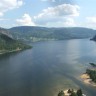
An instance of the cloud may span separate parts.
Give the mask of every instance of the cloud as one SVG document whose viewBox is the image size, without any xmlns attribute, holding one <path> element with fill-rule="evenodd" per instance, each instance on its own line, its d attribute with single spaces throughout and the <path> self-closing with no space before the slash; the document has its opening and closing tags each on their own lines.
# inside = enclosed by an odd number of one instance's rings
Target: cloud
<svg viewBox="0 0 96 96">
<path fill-rule="evenodd" d="M 51 24 L 55 24 L 56 22 L 59 23 L 57 22 L 61 23 L 61 21 L 64 26 L 65 24 L 68 25 L 72 25 L 73 24 L 74 26 L 74 22 L 73 18 L 79 16 L 79 11 L 80 7 L 78 5 L 64 4 L 60 4 L 62 5 L 58 5 L 54 7 L 48 7 L 48 8 L 43 10 L 41 13 L 36 16 L 34 16 L 34 20 L 36 24 L 37 23 L 39 25 L 48 25 L 50 23 Z"/>
<path fill-rule="evenodd" d="M 63 5 L 59 5 L 54 7 L 48 7 L 48 8 L 43 10 L 42 13 L 41 13 L 37 16 L 34 17 L 36 18 L 42 18 L 50 16 L 61 16 L 59 17 L 64 16 L 79 16 L 79 11 L 80 7 L 77 5 L 65 4 L 61 4 Z"/>
<path fill-rule="evenodd" d="M 4 15 L 2 14 L 4 13 L 0 12 L 0 17 Z"/>
<path fill-rule="evenodd" d="M 55 27 L 72 27 L 76 26 L 76 24 L 74 20 L 75 19 L 69 18 L 65 17 L 67 18 L 65 18 L 61 21 L 62 20 L 58 21 L 60 20 L 53 22 L 48 22 L 47 21 L 46 26 Z"/>
<path fill-rule="evenodd" d="M 17 24 L 23 26 L 21 25 L 25 26 L 23 25 L 28 26 L 35 26 L 35 24 L 32 20 L 32 19 L 29 14 L 24 14 L 21 19 L 18 19 L 16 20 Z"/>
<path fill-rule="evenodd" d="M 85 23 L 86 27 L 87 27 L 91 28 L 96 29 L 96 16 L 92 16 L 90 17 L 86 17 L 86 22 Z"/>
<path fill-rule="evenodd" d="M 93 17 L 86 17 L 88 23 L 95 24 L 96 24 L 96 16 L 91 16 Z"/>
<path fill-rule="evenodd" d="M 48 18 L 47 18 L 35 20 L 33 21 L 37 24 L 36 25 L 48 26 L 55 27 L 62 27 L 60 26 L 64 27 L 67 26 L 65 27 L 69 26 L 67 27 L 71 26 L 69 27 L 74 26 L 76 25 L 74 19 L 70 17 L 57 17 L 59 18 L 55 17 L 50 17 Z"/>
<path fill-rule="evenodd" d="M 48 26 L 53 27 L 69 27 L 76 26 L 74 19 L 74 17 L 80 16 L 79 15 L 79 7 L 78 5 L 64 4 L 60 4 L 62 5 L 58 5 L 54 7 L 48 7 L 47 9 L 41 10 L 43 11 L 36 16 L 32 17 L 28 14 L 24 14 L 22 17 L 22 18 L 16 20 L 17 24 L 20 25 L 27 26 L 25 25 L 30 26 L 37 26 L 35 25 L 42 26 L 50 27 Z"/>
<path fill-rule="evenodd" d="M 67 20 L 62 24 L 67 27 L 68 25 L 68 27 L 71 26 L 69 27 L 76 26 L 74 19 L 70 18 L 66 18 L 65 20 Z"/>
<path fill-rule="evenodd" d="M 23 1 L 21 0 L 0 0 L 0 16 L 3 16 L 4 12 L 17 8 L 18 8 L 23 5 Z"/>
</svg>

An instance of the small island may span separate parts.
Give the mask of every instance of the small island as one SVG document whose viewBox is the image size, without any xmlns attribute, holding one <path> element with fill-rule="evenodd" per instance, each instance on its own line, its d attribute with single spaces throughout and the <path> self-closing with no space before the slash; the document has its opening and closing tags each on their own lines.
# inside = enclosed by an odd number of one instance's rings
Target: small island
<svg viewBox="0 0 96 96">
<path fill-rule="evenodd" d="M 96 64 L 92 63 L 89 64 L 93 67 L 85 70 L 87 71 L 82 75 L 80 77 L 83 79 L 84 83 L 91 85 L 96 87 Z"/>
<path fill-rule="evenodd" d="M 58 94 L 58 96 L 85 96 L 87 95 L 83 94 L 81 89 L 76 90 L 72 89 L 66 89 L 68 90 L 60 91 Z"/>
</svg>

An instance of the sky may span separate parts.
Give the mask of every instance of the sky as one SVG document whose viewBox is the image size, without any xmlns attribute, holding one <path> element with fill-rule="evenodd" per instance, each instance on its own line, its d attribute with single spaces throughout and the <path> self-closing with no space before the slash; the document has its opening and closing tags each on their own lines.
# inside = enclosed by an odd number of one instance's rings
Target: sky
<svg viewBox="0 0 96 96">
<path fill-rule="evenodd" d="M 17 26 L 34 26 L 51 27 L 85 27 L 89 28 L 96 29 L 96 0 L 0 0 L 0 27 L 7 28 L 9 28 Z"/>
</svg>

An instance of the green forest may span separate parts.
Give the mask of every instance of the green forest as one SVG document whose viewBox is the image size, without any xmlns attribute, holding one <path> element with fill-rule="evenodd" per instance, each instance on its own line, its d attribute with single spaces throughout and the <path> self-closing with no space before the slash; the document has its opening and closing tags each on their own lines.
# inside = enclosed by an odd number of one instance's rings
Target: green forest
<svg viewBox="0 0 96 96">
<path fill-rule="evenodd" d="M 92 80 L 92 81 L 96 83 L 96 70 L 87 69 L 86 72 L 88 74 Z"/>
<path fill-rule="evenodd" d="M 73 90 L 70 89 L 68 90 L 69 96 L 83 96 L 82 90 L 80 89 L 79 88 L 76 92 L 72 89 Z M 58 96 L 66 96 L 64 92 L 62 91 L 61 90 L 58 94 Z"/>
<path fill-rule="evenodd" d="M 16 51 L 21 50 L 31 48 L 31 46 L 24 44 L 21 42 L 17 40 L 12 39 L 12 38 L 5 34 L 1 33 L 0 34 L 0 53 L 5 53 L 10 51 L 14 51 L 18 50 Z"/>
</svg>

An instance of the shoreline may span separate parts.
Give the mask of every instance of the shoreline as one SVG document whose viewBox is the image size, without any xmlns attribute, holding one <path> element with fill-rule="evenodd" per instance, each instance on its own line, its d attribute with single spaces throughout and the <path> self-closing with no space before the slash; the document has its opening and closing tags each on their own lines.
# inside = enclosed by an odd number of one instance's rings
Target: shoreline
<svg viewBox="0 0 96 96">
<path fill-rule="evenodd" d="M 63 91 L 65 95 L 65 96 L 69 96 L 71 94 L 68 93 L 68 89 L 67 89 Z"/>
<path fill-rule="evenodd" d="M 80 76 L 80 77 L 84 83 L 90 85 L 94 87 L 96 87 L 96 83 L 93 82 L 88 74 L 84 73 Z"/>
<path fill-rule="evenodd" d="M 65 95 L 66 96 L 70 96 L 72 94 L 68 93 L 68 90 L 70 89 L 67 89 L 63 91 Z M 84 94 L 82 94 L 82 96 L 87 96 Z M 76 93 L 76 90 L 73 91 Z"/>
<path fill-rule="evenodd" d="M 2 52 L 0 52 L 0 55 L 7 54 L 5 53 L 10 53 L 17 52 L 22 50 L 24 49 L 15 49 L 17 50 L 12 50 L 10 51 L 6 50 Z"/>
</svg>

